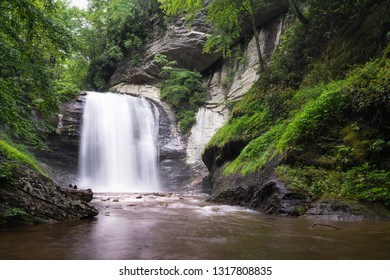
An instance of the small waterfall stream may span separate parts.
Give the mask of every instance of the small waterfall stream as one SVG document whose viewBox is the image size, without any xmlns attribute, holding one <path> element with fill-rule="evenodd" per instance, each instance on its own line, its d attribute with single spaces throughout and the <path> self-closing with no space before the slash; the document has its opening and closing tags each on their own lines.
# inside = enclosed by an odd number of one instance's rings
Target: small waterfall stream
<svg viewBox="0 0 390 280">
<path fill-rule="evenodd" d="M 79 162 L 79 186 L 91 188 L 95 192 L 115 192 L 154 191 L 159 190 L 158 161 L 159 151 L 158 143 L 159 115 L 157 107 L 146 99 L 126 95 L 107 93 L 88 92 L 82 120 L 82 125 Z"/>
</svg>

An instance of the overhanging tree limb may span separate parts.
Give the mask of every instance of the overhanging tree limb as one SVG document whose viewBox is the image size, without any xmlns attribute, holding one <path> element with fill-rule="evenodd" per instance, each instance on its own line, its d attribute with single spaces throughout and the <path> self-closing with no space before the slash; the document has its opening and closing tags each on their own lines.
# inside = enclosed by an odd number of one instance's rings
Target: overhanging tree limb
<svg viewBox="0 0 390 280">
<path fill-rule="evenodd" d="M 298 6 L 294 0 L 288 0 L 289 2 L 290 8 L 291 8 L 298 19 L 303 25 L 307 25 L 309 22 L 305 16 L 302 13 Z"/>
</svg>

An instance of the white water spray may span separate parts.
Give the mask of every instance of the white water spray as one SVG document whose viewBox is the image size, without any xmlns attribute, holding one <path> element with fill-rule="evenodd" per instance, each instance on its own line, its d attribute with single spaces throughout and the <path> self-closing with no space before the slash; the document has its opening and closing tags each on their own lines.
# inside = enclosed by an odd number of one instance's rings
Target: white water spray
<svg viewBox="0 0 390 280">
<path fill-rule="evenodd" d="M 159 151 L 158 144 L 159 116 L 158 110 L 155 105 L 149 102 L 144 98 L 139 98 L 125 95 L 106 93 L 89 92 L 86 97 L 86 102 L 83 115 L 79 162 L 79 184 L 83 187 L 87 187 L 96 192 L 123 192 L 146 191 L 155 191 L 159 189 L 158 162 Z"/>
</svg>

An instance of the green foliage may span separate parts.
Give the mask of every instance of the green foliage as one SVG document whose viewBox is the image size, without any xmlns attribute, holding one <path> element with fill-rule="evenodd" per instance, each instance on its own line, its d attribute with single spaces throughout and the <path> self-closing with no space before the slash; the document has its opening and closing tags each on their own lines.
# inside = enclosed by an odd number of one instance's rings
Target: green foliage
<svg viewBox="0 0 390 280">
<path fill-rule="evenodd" d="M 262 87 L 288 87 L 297 88 L 302 86 L 311 87 L 321 84 L 326 84 L 339 79 L 343 79 L 352 65 L 366 63 L 371 57 L 378 55 L 387 44 L 386 38 L 390 21 L 388 16 L 390 7 L 385 1 L 366 0 L 356 1 L 347 0 L 335 1 L 310 0 L 306 1 L 305 16 L 309 23 L 304 25 L 297 21 L 286 18 L 290 25 L 283 33 L 281 37 L 281 43 L 278 50 L 271 58 L 272 62 L 260 79 Z"/>
<path fill-rule="evenodd" d="M 378 202 L 383 203 L 390 208 L 390 172 L 376 168 L 366 163 L 353 168 L 347 171 L 327 170 L 310 166 L 299 166 L 295 167 L 287 165 L 277 167 L 276 172 L 277 176 L 286 184 L 293 189 L 307 193 L 316 199 L 323 198 L 332 198 L 352 200 L 358 200 L 364 202 Z"/>
<path fill-rule="evenodd" d="M 200 73 L 182 68 L 175 68 L 176 62 L 170 61 L 164 55 L 156 55 L 154 62 L 161 67 L 160 75 L 163 79 L 161 86 L 161 99 L 165 101 L 172 106 L 176 113 L 176 116 L 180 130 L 187 134 L 196 120 L 195 115 L 198 109 L 206 100 L 203 87 L 202 76 Z"/>
<path fill-rule="evenodd" d="M 254 19 L 255 11 L 258 7 L 264 5 L 264 1 L 246 0 L 215 0 L 205 2 L 201 0 L 185 1 L 187 0 L 158 0 L 161 4 L 161 6 L 165 13 L 169 16 L 184 14 L 186 15 L 187 22 L 191 23 L 196 17 L 199 11 L 203 10 L 207 11 L 206 22 L 210 27 L 210 35 L 204 47 L 204 52 L 218 52 L 222 53 L 224 57 L 230 57 L 232 54 L 232 46 L 239 38 L 241 34 L 243 24 L 247 19 L 248 16 Z"/>
<path fill-rule="evenodd" d="M 278 140 L 283 132 L 285 128 L 284 124 L 280 124 L 272 127 L 271 129 L 252 141 L 245 147 L 237 158 L 232 162 L 226 165 L 224 170 L 224 174 L 228 175 L 241 170 L 241 174 L 245 175 L 246 174 L 252 173 L 262 168 L 275 156 L 277 139 Z"/>
<path fill-rule="evenodd" d="M 261 134 L 262 131 L 267 124 L 266 120 L 269 115 L 268 109 L 263 111 L 257 112 L 252 115 L 248 114 L 238 118 L 230 119 L 229 124 L 224 126 L 213 136 L 208 145 L 212 145 L 221 148 L 230 142 L 242 142 L 247 143 Z"/>
<path fill-rule="evenodd" d="M 206 148 L 215 147 L 221 149 L 233 142 L 249 143 L 234 161 L 225 165 L 224 174 L 227 175 L 239 171 L 243 174 L 251 173 L 263 168 L 275 155 L 288 151 L 294 155 L 301 154 L 305 157 L 318 157 L 307 152 L 304 146 L 308 143 L 319 143 L 324 135 L 329 134 L 333 126 L 337 131 L 335 137 L 341 137 L 342 142 L 335 145 L 324 145 L 322 149 L 327 149 L 327 155 L 311 159 L 320 165 L 331 167 L 349 168 L 373 157 L 376 151 L 387 151 L 388 134 L 377 128 L 364 124 L 364 129 L 360 129 L 359 124 L 347 122 L 351 113 L 367 116 L 371 114 L 382 116 L 375 121 L 379 124 L 386 123 L 385 112 L 390 112 L 386 102 L 389 94 L 388 81 L 388 59 L 384 57 L 369 62 L 364 66 L 357 68 L 348 75 L 346 79 L 310 88 L 306 88 L 293 92 L 288 88 L 284 90 L 286 98 L 274 99 L 274 95 L 284 91 L 280 88 L 263 90 L 258 88 L 259 83 L 234 107 L 228 123 L 216 132 Z M 288 114 L 283 114 L 276 104 L 282 103 L 284 109 L 288 109 Z M 370 111 L 366 108 L 376 108 Z M 366 102 L 361 103 L 362 99 Z"/>
<path fill-rule="evenodd" d="M 4 156 L 9 160 L 18 162 L 23 164 L 33 169 L 42 173 L 39 168 L 34 157 L 30 154 L 26 154 L 21 152 L 4 141 L 0 139 L 0 153 Z M 4 172 L 5 168 L 2 164 L 2 168 Z"/>
<path fill-rule="evenodd" d="M 350 86 L 348 88 L 352 106 L 354 111 L 359 112 L 366 112 L 380 109 L 383 110 L 390 110 L 390 58 L 382 58 L 369 62 L 362 66 L 355 68 L 349 75 Z"/>
<path fill-rule="evenodd" d="M 43 0 L 29 1 L 23 0 L 13 1 L 5 0 L 0 2 L 0 59 L 2 63 L 0 70 L 0 128 L 18 138 L 35 145 L 40 145 L 41 139 L 37 136 L 38 130 L 44 128 L 44 123 L 39 124 L 34 120 L 33 111 L 37 113 L 44 118 L 48 117 L 57 110 L 59 101 L 58 97 L 54 92 L 53 73 L 56 65 L 71 49 L 71 34 L 59 16 L 63 11 L 62 1 Z"/>
<path fill-rule="evenodd" d="M 125 58 L 131 58 L 131 62 L 135 65 L 140 61 L 140 55 L 145 41 L 152 32 L 153 24 L 159 15 L 159 9 L 157 0 L 115 0 L 109 1 L 91 0 L 87 17 L 88 23 L 82 31 L 87 48 L 83 52 L 85 56 L 89 58 L 90 62 L 86 79 L 89 87 L 95 90 L 105 90 L 109 88 L 109 81 L 121 61 Z"/>
<path fill-rule="evenodd" d="M 333 120 L 334 116 L 341 114 L 347 105 L 346 101 L 348 97 L 342 92 L 343 81 L 339 82 L 333 83 L 323 88 L 322 94 L 315 100 L 306 104 L 292 119 L 288 125 L 279 142 L 277 147 L 279 151 L 281 151 L 297 144 L 297 141 L 304 139 L 312 139 L 324 125 L 328 124 L 328 122 Z"/>
</svg>

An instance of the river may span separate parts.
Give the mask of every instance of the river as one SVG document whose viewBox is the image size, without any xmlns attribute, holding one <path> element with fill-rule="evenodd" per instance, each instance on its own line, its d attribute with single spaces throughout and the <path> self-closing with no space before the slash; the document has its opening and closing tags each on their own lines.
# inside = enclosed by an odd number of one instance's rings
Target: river
<svg viewBox="0 0 390 280">
<path fill-rule="evenodd" d="M 183 260 L 200 259 L 281 259 L 285 260 L 302 259 L 390 259 L 390 222 L 347 222 L 322 220 L 315 218 L 292 218 L 269 216 L 243 208 L 209 203 L 206 195 L 194 192 L 185 193 L 129 193 L 125 194 L 105 193 L 96 194 L 92 204 L 99 208 L 100 213 L 95 219 L 69 222 L 55 223 L 0 230 L 0 259 L 35 259 L 39 260 L 54 259 L 88 260 L 155 259 L 179 259 Z M 324 225 L 313 226 L 320 223 Z"/>
</svg>

